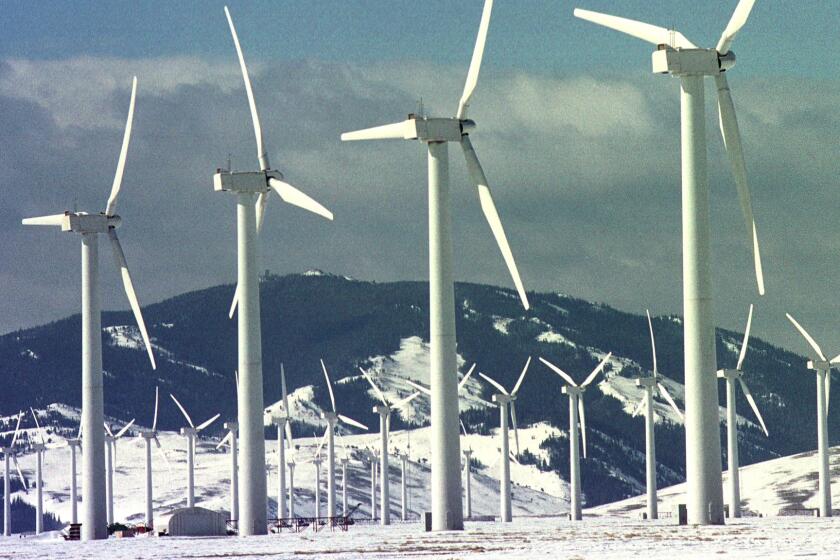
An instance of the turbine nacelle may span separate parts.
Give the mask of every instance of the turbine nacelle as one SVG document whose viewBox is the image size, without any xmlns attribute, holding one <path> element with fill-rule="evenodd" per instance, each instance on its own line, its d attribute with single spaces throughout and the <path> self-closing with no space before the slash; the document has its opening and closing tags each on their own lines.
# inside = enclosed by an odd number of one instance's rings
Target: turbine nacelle
<svg viewBox="0 0 840 560">
<path fill-rule="evenodd" d="M 321 418 L 325 420 L 334 427 L 339 421 L 337 413 L 331 412 L 321 412 Z"/>
<path fill-rule="evenodd" d="M 721 379 L 737 379 L 743 376 L 743 371 L 736 369 L 732 369 L 724 368 L 726 369 L 721 369 L 717 371 L 717 377 Z"/>
<path fill-rule="evenodd" d="M 636 386 L 638 387 L 651 388 L 655 388 L 658 382 L 657 379 L 651 376 L 652 377 L 644 377 L 636 379 Z"/>
<path fill-rule="evenodd" d="M 221 169 L 218 169 L 213 178 L 214 188 L 215 191 L 228 191 L 240 193 L 264 194 L 270 191 L 269 179 L 283 180 L 283 175 L 278 171 L 274 170 L 250 172 L 234 172 Z"/>
<path fill-rule="evenodd" d="M 377 404 L 372 408 L 372 412 L 378 414 L 383 417 L 387 417 L 390 415 L 391 409 L 389 406 L 382 404 Z"/>
<path fill-rule="evenodd" d="M 585 392 L 586 387 L 581 386 L 577 387 L 573 387 L 569 385 L 564 385 L 561 390 L 563 394 L 566 394 L 570 396 L 574 395 L 579 397 Z"/>
<path fill-rule="evenodd" d="M 671 74 L 677 76 L 695 75 L 700 76 L 713 76 L 734 67 L 736 58 L 732 50 L 722 56 L 716 49 L 701 49 L 697 48 L 689 49 L 683 48 L 675 49 L 665 45 L 661 45 L 652 55 L 652 65 L 654 73 Z"/>
<path fill-rule="evenodd" d="M 515 401 L 516 397 L 513 395 L 507 395 L 498 393 L 492 395 L 492 400 L 493 402 L 501 405 L 505 405 Z"/>
<path fill-rule="evenodd" d="M 807 363 L 807 368 L 818 371 L 824 371 L 828 372 L 833 368 L 837 367 L 837 364 L 827 360 L 809 360 Z"/>
<path fill-rule="evenodd" d="M 193 436 L 193 437 L 197 435 L 197 431 L 195 428 L 191 427 L 182 427 L 180 430 L 180 434 L 186 436 Z"/>
</svg>

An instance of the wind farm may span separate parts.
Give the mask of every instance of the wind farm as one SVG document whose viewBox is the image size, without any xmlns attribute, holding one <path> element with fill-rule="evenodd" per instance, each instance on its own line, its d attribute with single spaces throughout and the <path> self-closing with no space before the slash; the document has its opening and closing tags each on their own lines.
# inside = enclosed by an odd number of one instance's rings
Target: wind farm
<svg viewBox="0 0 840 560">
<path fill-rule="evenodd" d="M 840 66 L 828 55 L 840 41 L 820 28 L 833 20 L 830 6 L 800 6 L 794 13 L 754 0 L 703 4 L 593 1 L 592 6 L 550 2 L 372 0 L 362 4 L 177 3 L 161 14 L 145 3 L 120 11 L 113 7 L 10 5 L 8 34 L 0 46 L 0 168 L 4 175 L 0 285 L 0 443 L 2 498 L 0 550 L 16 558 L 416 557 L 663 558 L 836 556 L 840 551 L 833 506 L 840 498 L 840 409 L 831 406 L 831 380 L 840 358 L 822 350 L 837 343 L 831 256 L 840 244 L 840 228 L 831 221 Z M 100 233 L 109 236 L 117 271 L 97 264 Z M 81 259 L 62 250 L 66 231 L 81 234 Z M 273 195 L 306 212 L 266 210 Z M 108 179 L 112 185 L 103 211 L 81 211 L 102 198 Z M 465 165 L 449 160 L 449 144 L 459 144 Z M 406 150 L 405 143 L 373 140 L 417 140 L 423 150 Z M 37 216 L 48 205 L 64 213 Z"/>
</svg>

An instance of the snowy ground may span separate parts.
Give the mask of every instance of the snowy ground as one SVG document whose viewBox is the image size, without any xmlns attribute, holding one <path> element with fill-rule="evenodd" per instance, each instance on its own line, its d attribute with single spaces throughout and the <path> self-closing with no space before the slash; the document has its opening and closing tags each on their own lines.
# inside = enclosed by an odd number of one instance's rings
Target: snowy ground
<svg viewBox="0 0 840 560">
<path fill-rule="evenodd" d="M 0 557 L 18 560 L 103 558 L 122 559 L 198 559 L 228 557 L 243 559 L 272 558 L 325 558 L 334 559 L 387 558 L 532 559 L 536 558 L 613 560 L 642 557 L 646 560 L 685 558 L 698 559 L 712 558 L 753 559 L 806 557 L 813 558 L 836 558 L 840 545 L 840 519 L 792 518 L 749 518 L 718 527 L 679 527 L 668 521 L 646 522 L 614 517 L 591 517 L 575 524 L 559 518 L 517 519 L 510 525 L 494 523 L 468 523 L 464 533 L 424 533 L 420 524 L 399 524 L 386 527 L 353 525 L 348 532 L 303 532 L 245 538 L 158 538 L 148 537 L 83 543 L 58 540 L 54 535 L 41 538 L 0 539 Z"/>
<path fill-rule="evenodd" d="M 740 483 L 742 510 L 766 516 L 774 516 L 797 510 L 818 508 L 818 461 L 816 450 L 771 460 L 740 468 Z M 590 509 L 592 514 L 619 515 L 629 515 L 637 516 L 645 508 L 644 495 Z M 672 512 L 675 504 L 686 502 L 686 484 L 680 484 L 659 490 L 660 511 Z M 829 448 L 831 478 L 833 482 L 832 487 L 832 502 L 836 508 L 840 501 L 840 445 Z M 728 502 L 727 494 L 728 472 L 724 472 L 724 501 Z M 840 557 L 840 550 L 836 556 Z"/>
</svg>

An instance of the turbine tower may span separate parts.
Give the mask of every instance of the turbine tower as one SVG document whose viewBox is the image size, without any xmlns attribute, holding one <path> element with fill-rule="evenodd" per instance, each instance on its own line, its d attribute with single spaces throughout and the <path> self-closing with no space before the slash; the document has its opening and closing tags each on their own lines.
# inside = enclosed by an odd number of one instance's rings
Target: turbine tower
<svg viewBox="0 0 840 560">
<path fill-rule="evenodd" d="M 283 414 L 271 414 L 271 422 L 276 426 L 277 432 L 278 481 L 277 510 L 277 514 L 278 518 L 282 519 L 286 517 L 286 470 L 285 449 L 287 437 L 290 446 L 292 440 L 291 429 L 290 414 L 284 368 L 281 362 L 281 391 Z"/>
<path fill-rule="evenodd" d="M 726 380 L 727 410 L 727 449 L 729 480 L 729 517 L 737 518 L 741 516 L 740 501 L 738 434 L 736 404 L 736 380 L 740 385 L 745 397 L 750 405 L 764 432 L 769 438 L 769 433 L 752 394 L 743 379 L 742 366 L 747 352 L 753 312 L 753 305 L 750 305 L 746 328 L 737 363 L 736 369 L 722 369 L 717 372 L 718 377 Z"/>
<path fill-rule="evenodd" d="M 187 507 L 191 508 L 195 506 L 194 489 L 195 439 L 199 433 L 221 416 L 217 414 L 199 425 L 195 426 L 188 413 L 175 396 L 170 393 L 170 396 L 183 414 L 189 425 L 188 427 L 182 427 L 180 433 L 186 437 L 187 443 Z"/>
<path fill-rule="evenodd" d="M 380 416 L 380 469 L 382 473 L 380 493 L 380 516 L 382 525 L 390 525 L 390 508 L 389 467 L 389 447 L 390 415 L 392 410 L 396 410 L 409 403 L 420 395 L 419 390 L 406 397 L 394 403 L 389 403 L 385 395 L 364 369 L 359 368 L 365 378 L 371 386 L 375 394 L 381 403 L 373 407 L 373 412 Z"/>
<path fill-rule="evenodd" d="M 480 376 L 500 391 L 492 396 L 492 401 L 498 405 L 500 412 L 500 431 L 501 439 L 500 462 L 500 518 L 502 522 L 511 522 L 512 518 L 509 439 L 508 416 L 509 411 L 513 425 L 517 449 L 517 456 L 520 452 L 515 409 L 516 395 L 521 386 L 531 361 L 531 357 L 529 356 L 513 390 L 509 393 L 502 385 L 484 373 L 478 372 Z"/>
<path fill-rule="evenodd" d="M 237 436 L 238 426 L 237 422 L 224 422 L 224 428 L 228 431 L 228 435 L 220 441 L 216 448 L 218 449 L 227 443 L 229 447 L 230 461 L 231 459 L 230 470 L 231 474 L 230 483 L 230 498 L 231 502 L 230 509 L 230 518 L 233 523 L 238 524 L 239 515 L 238 510 L 239 506 L 238 493 L 238 453 Z"/>
<path fill-rule="evenodd" d="M 361 423 L 337 412 L 336 403 L 331 380 L 322 358 L 320 361 L 329 393 L 332 408 L 332 412 L 323 412 L 321 416 L 327 421 L 327 426 L 324 436 L 327 442 L 328 456 L 327 494 L 328 496 L 328 517 L 335 517 L 335 443 L 334 438 L 336 425 L 340 422 L 349 425 L 368 431 L 368 427 Z M 323 444 L 323 439 L 318 449 L 318 458 L 320 462 L 320 449 Z M 317 468 L 320 469 L 320 463 Z"/>
<path fill-rule="evenodd" d="M 115 522 L 114 514 L 114 498 L 113 483 L 115 474 L 116 458 L 116 443 L 118 439 L 124 436 L 127 431 L 134 423 L 136 419 L 132 419 L 129 423 L 124 426 L 115 436 L 109 426 L 106 422 L 104 426 L 106 433 L 105 437 L 106 451 L 106 484 L 107 506 L 107 517 L 109 526 Z"/>
<path fill-rule="evenodd" d="M 807 368 L 815 371 L 817 386 L 817 419 L 819 470 L 819 509 L 821 517 L 832 517 L 831 490 L 831 482 L 829 466 L 829 456 L 828 443 L 829 439 L 827 418 L 829 405 L 831 370 L 837 368 L 840 364 L 840 354 L 828 361 L 817 342 L 808 333 L 790 314 L 786 314 L 787 317 L 807 342 L 813 358 L 807 362 Z"/>
<path fill-rule="evenodd" d="M 225 12 L 241 67 L 255 133 L 260 170 L 256 172 L 233 172 L 229 170 L 218 170 L 214 177 L 214 190 L 233 192 L 237 198 L 237 257 L 238 283 L 231 310 L 231 315 L 241 299 L 238 311 L 238 367 L 242 380 L 242 387 L 238 399 L 238 421 L 240 433 L 241 466 L 240 515 L 239 534 L 244 536 L 267 534 L 266 500 L 267 492 L 265 469 L 265 442 L 262 412 L 264 408 L 258 271 L 256 237 L 261 226 L 269 193 L 273 190 L 287 203 L 300 207 L 332 220 L 333 214 L 305 194 L 283 180 L 283 174 L 270 167 L 254 96 L 244 57 L 229 10 L 225 7 Z"/>
<path fill-rule="evenodd" d="M 71 507 L 71 524 L 78 524 L 78 497 L 77 462 L 77 453 L 81 446 L 81 439 L 77 437 L 68 439 L 67 444 L 70 449 L 71 462 L 70 466 L 71 470 L 71 482 L 70 487 L 71 491 L 70 495 Z"/>
<path fill-rule="evenodd" d="M 586 429 L 585 412 L 583 401 L 583 395 L 587 387 L 605 367 L 611 356 L 611 351 L 602 360 L 580 386 L 566 373 L 554 364 L 541 357 L 540 361 L 558 374 L 566 382 L 561 391 L 569 396 L 569 413 L 570 425 L 569 432 L 570 454 L 570 480 L 571 490 L 570 519 L 575 520 L 582 520 L 581 503 L 580 469 L 579 446 L 579 433 L 582 437 L 583 457 L 587 457 Z"/>
<path fill-rule="evenodd" d="M 473 451 L 470 445 L 467 448 L 463 450 L 464 462 L 465 489 L 466 519 L 472 519 L 472 505 L 471 482 L 471 463 Z M 461 427 L 465 438 L 468 436 L 463 421 L 461 421 Z"/>
<path fill-rule="evenodd" d="M 43 455 L 46 449 L 46 440 L 44 432 L 40 426 L 34 408 L 29 407 L 36 425 L 36 432 L 40 439 L 40 443 L 36 443 L 32 446 L 36 456 L 36 520 L 35 535 L 43 533 L 43 478 L 42 474 L 43 468 Z"/>
<path fill-rule="evenodd" d="M 657 46 L 653 56 L 653 72 L 670 74 L 680 78 L 681 92 L 683 274 L 686 419 L 686 475 L 688 491 L 688 522 L 692 524 L 724 524 L 717 384 L 714 375 L 717 369 L 712 303 L 709 205 L 704 90 L 705 77 L 712 76 L 716 82 L 721 132 L 733 172 L 752 250 L 759 294 L 764 294 L 764 282 L 755 222 L 753 218 L 739 129 L 726 74 L 735 64 L 735 55 L 729 50 L 736 35 L 747 21 L 755 0 L 740 0 L 716 47 L 712 49 L 699 48 L 678 32 L 627 19 L 579 9 L 574 10 L 575 16 L 649 42 Z"/>
<path fill-rule="evenodd" d="M 637 386 L 644 389 L 645 395 L 633 413 L 634 418 L 644 409 L 645 411 L 646 469 L 647 501 L 647 519 L 658 519 L 658 508 L 656 466 L 654 397 L 657 393 L 665 398 L 681 420 L 684 419 L 683 415 L 665 386 L 659 379 L 654 333 L 649 310 L 646 310 L 647 319 L 649 328 L 653 363 L 653 375 L 649 377 L 642 377 L 635 380 Z"/>
<path fill-rule="evenodd" d="M 168 461 L 158 438 L 157 426 L 157 422 L 159 406 L 159 387 L 156 386 L 155 395 L 155 405 L 152 426 L 150 430 L 141 430 L 140 437 L 144 440 L 145 468 L 145 523 L 147 528 L 154 528 L 153 508 L 154 506 L 153 499 L 152 451 L 152 442 L 154 442 L 155 447 L 162 456 L 168 467 Z"/>
<path fill-rule="evenodd" d="M 14 449 L 19 433 L 20 425 L 24 412 L 19 412 L 15 430 L 10 443 L 8 447 L 0 447 L 0 453 L 3 453 L 4 459 L 4 536 L 11 536 L 11 498 L 10 461 L 14 462 L 19 479 L 25 491 L 26 489 L 26 483 L 17 460 Z"/>
<path fill-rule="evenodd" d="M 430 383 L 432 392 L 431 407 L 431 473 L 432 530 L 463 530 L 463 520 L 458 419 L 457 367 L 454 290 L 449 183 L 448 143 L 455 142 L 461 145 L 472 181 L 477 187 L 482 209 L 505 260 L 525 309 L 530 306 L 483 170 L 474 150 L 469 134 L 476 126 L 475 122 L 466 118 L 468 107 L 476 86 L 488 31 L 493 1 L 485 0 L 480 26 L 463 93 L 455 118 L 430 118 L 423 115 L 410 114 L 403 122 L 342 134 L 341 140 L 416 139 L 426 144 L 428 155 L 429 231 L 430 341 L 431 352 Z"/>
<path fill-rule="evenodd" d="M 82 415 L 81 426 L 85 436 L 82 443 L 82 484 L 85 494 L 82 506 L 82 540 L 105 539 L 108 535 L 107 531 L 104 436 L 102 429 L 104 422 L 104 405 L 101 336 L 101 297 L 99 283 L 98 242 L 99 234 L 108 234 L 127 297 L 151 362 L 152 369 L 156 368 L 148 335 L 123 250 L 115 230 L 123 221 L 116 213 L 116 203 L 120 191 L 132 127 L 137 85 L 136 76 L 132 84 L 131 98 L 123 141 L 116 172 L 105 211 L 93 214 L 66 211 L 62 214 L 23 219 L 23 225 L 60 226 L 62 231 L 79 233 L 82 238 L 82 283 Z"/>
</svg>

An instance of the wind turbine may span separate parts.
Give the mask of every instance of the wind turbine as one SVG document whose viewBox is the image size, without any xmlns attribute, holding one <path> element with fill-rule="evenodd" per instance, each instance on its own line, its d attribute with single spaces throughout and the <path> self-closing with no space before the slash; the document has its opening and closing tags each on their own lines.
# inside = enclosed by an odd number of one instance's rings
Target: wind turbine
<svg viewBox="0 0 840 560">
<path fill-rule="evenodd" d="M 195 443 L 196 436 L 213 422 L 221 416 L 217 414 L 199 425 L 195 426 L 188 413 L 178 400 L 170 392 L 170 396 L 187 420 L 189 427 L 182 427 L 180 433 L 186 437 L 187 441 L 187 476 L 188 480 L 187 489 L 187 507 L 190 508 L 194 507 L 194 465 Z M 265 478 L 265 474 L 263 474 L 263 479 Z"/>
<path fill-rule="evenodd" d="M 402 122 L 342 134 L 341 140 L 416 139 L 426 144 L 428 154 L 430 325 L 431 366 L 430 370 L 432 439 L 431 444 L 432 483 L 431 492 L 433 530 L 463 530 L 463 519 L 460 468 L 457 380 L 454 374 L 457 370 L 456 336 L 448 162 L 448 144 L 453 141 L 461 145 L 472 181 L 477 187 L 482 209 L 503 256 L 525 309 L 529 309 L 529 303 L 484 173 L 469 136 L 477 123 L 465 117 L 477 83 L 492 11 L 493 0 L 485 0 L 480 26 L 464 89 L 455 118 L 432 118 L 412 113 Z"/>
<path fill-rule="evenodd" d="M 649 377 L 641 377 L 636 379 L 636 386 L 644 388 L 645 395 L 634 411 L 633 416 L 637 415 L 645 408 L 646 464 L 647 505 L 647 519 L 658 519 L 658 506 L 656 473 L 655 428 L 654 395 L 657 393 L 665 398 L 680 419 L 684 418 L 672 397 L 663 383 L 659 380 L 659 376 L 656 353 L 655 341 L 650 312 L 646 310 L 647 319 L 649 328 L 653 361 L 653 375 Z"/>
<path fill-rule="evenodd" d="M 228 431 L 228 435 L 223 438 L 215 448 L 218 449 L 227 443 L 229 446 L 229 451 L 231 463 L 230 468 L 231 472 L 230 485 L 230 493 L 231 507 L 230 511 L 231 521 L 238 524 L 239 513 L 238 512 L 239 507 L 238 500 L 238 450 L 237 439 L 238 423 L 234 421 L 224 423 L 224 428 Z"/>
<path fill-rule="evenodd" d="M 420 395 L 417 391 L 408 396 L 394 403 L 389 403 L 381 389 L 377 386 L 367 372 L 360 367 L 359 369 L 374 391 L 381 403 L 373 407 L 373 412 L 380 415 L 380 469 L 382 473 L 380 495 L 380 507 L 381 525 L 390 525 L 390 509 L 389 468 L 389 449 L 388 445 L 391 410 L 396 410 L 407 404 Z"/>
<path fill-rule="evenodd" d="M 78 524 L 78 488 L 77 465 L 77 453 L 81 447 L 81 440 L 80 436 L 81 426 L 80 427 L 79 435 L 75 438 L 68 438 L 66 441 L 70 451 L 71 463 L 70 461 L 71 473 L 70 496 L 71 506 L 71 524 Z"/>
<path fill-rule="evenodd" d="M 239 529 L 241 535 L 267 534 L 266 512 L 265 441 L 261 414 L 264 409 L 258 269 L 256 237 L 261 225 L 268 196 L 273 189 L 284 201 L 332 220 L 333 214 L 305 194 L 285 181 L 281 172 L 270 168 L 256 104 L 245 60 L 229 9 L 225 6 L 225 12 L 241 68 L 255 133 L 260 171 L 254 172 L 235 172 L 228 170 L 218 170 L 214 177 L 214 190 L 234 192 L 237 199 L 237 221 L 238 281 L 232 309 L 241 301 L 238 311 L 238 370 L 241 374 L 243 387 L 238 400 L 238 422 L 240 431 L 242 480 Z"/>
<path fill-rule="evenodd" d="M 14 449 L 19 434 L 21 421 L 24 414 L 21 410 L 18 415 L 16 426 L 9 446 L 5 447 L 0 447 L 0 453 L 3 453 L 4 461 L 4 536 L 11 536 L 11 503 L 10 460 L 14 462 L 19 479 L 25 491 L 26 489 L 26 483 L 17 460 Z"/>
<path fill-rule="evenodd" d="M 512 517 L 510 473 L 510 462 L 508 416 L 508 410 L 510 406 L 510 416 L 512 420 L 517 448 L 517 456 L 520 452 L 515 410 L 516 395 L 521 386 L 531 361 L 531 357 L 529 356 L 513 390 L 509 393 L 502 385 L 484 373 L 479 371 L 479 375 L 497 389 L 499 393 L 493 394 L 492 399 L 499 407 L 500 413 L 501 452 L 500 457 L 500 518 L 502 522 L 512 522 Z"/>
<path fill-rule="evenodd" d="M 743 374 L 742 367 L 747 352 L 753 312 L 753 307 L 751 303 L 749 311 L 746 328 L 737 363 L 736 369 L 722 369 L 717 372 L 718 377 L 726 380 L 727 410 L 727 449 L 729 480 L 729 497 L 730 517 L 737 518 L 741 516 L 740 505 L 738 434 L 736 406 L 736 380 L 740 385 L 745 397 L 750 405 L 764 432 L 769 438 L 769 433 L 752 394 L 742 378 Z"/>
<path fill-rule="evenodd" d="M 717 371 L 712 302 L 709 206 L 705 117 L 704 83 L 706 75 L 714 77 L 717 87 L 720 128 L 733 172 L 752 250 L 758 291 L 764 295 L 764 282 L 756 227 L 752 212 L 739 129 L 726 72 L 735 66 L 735 55 L 729 50 L 736 35 L 747 21 L 755 0 L 740 0 L 716 47 L 712 49 L 700 49 L 678 32 L 627 19 L 579 9 L 573 11 L 576 17 L 616 30 L 656 45 L 657 49 L 653 54 L 653 73 L 667 73 L 680 78 L 681 86 L 682 141 L 683 261 L 686 421 L 686 474 L 688 490 L 688 522 L 692 524 L 724 524 L 717 384 L 711 372 Z"/>
<path fill-rule="evenodd" d="M 99 284 L 98 234 L 107 234 L 122 278 L 124 289 L 154 370 L 156 367 L 149 338 L 129 271 L 126 259 L 116 232 L 123 220 L 116 213 L 116 203 L 120 191 L 132 127 L 137 85 L 137 80 L 134 76 L 124 138 L 112 187 L 104 212 L 90 214 L 84 212 L 66 211 L 62 214 L 23 219 L 23 225 L 60 226 L 62 231 L 79 233 L 82 238 L 82 312 L 82 417 L 81 424 L 85 437 L 82 443 L 83 457 L 82 476 L 85 495 L 83 502 L 82 540 L 107 539 L 104 435 L 102 429 L 104 422 L 104 406 L 101 338 L 101 296 Z"/>
<path fill-rule="evenodd" d="M 587 455 L 585 411 L 583 403 L 583 395 L 587 387 L 605 367 L 612 354 L 610 351 L 583 382 L 579 385 L 566 373 L 558 367 L 540 356 L 540 361 L 558 374 L 566 382 L 561 391 L 569 396 L 569 414 L 570 424 L 569 433 L 570 455 L 570 478 L 571 492 L 570 517 L 573 521 L 582 519 L 581 506 L 581 498 L 578 420 L 580 420 L 580 434 L 582 435 L 583 453 L 585 459 Z"/>
<path fill-rule="evenodd" d="M 368 431 L 368 427 L 361 423 L 337 412 L 336 403 L 330 378 L 322 358 L 320 361 L 328 389 L 333 412 L 322 412 L 321 417 L 326 420 L 327 424 L 325 435 L 328 451 L 328 472 L 327 481 L 328 489 L 327 493 L 328 497 L 328 517 L 335 517 L 335 458 L 334 431 L 337 423 L 340 422 Z M 320 445 L 319 447 L 319 462 L 320 460 Z"/>
<path fill-rule="evenodd" d="M 36 524 L 35 533 L 40 535 L 43 531 L 43 480 L 42 473 L 43 455 L 46 449 L 46 439 L 45 434 L 38 421 L 37 415 L 31 406 L 30 410 L 36 425 L 36 432 L 40 439 L 40 443 L 36 443 L 32 445 L 33 449 L 36 454 Z"/>
<path fill-rule="evenodd" d="M 271 414 L 271 422 L 276 426 L 277 432 L 278 481 L 278 496 L 277 500 L 278 506 L 278 517 L 282 519 L 286 517 L 286 494 L 285 473 L 286 467 L 285 454 L 286 436 L 290 444 L 292 439 L 291 430 L 290 413 L 284 369 L 282 362 L 281 365 L 281 390 L 283 414 Z"/>
<path fill-rule="evenodd" d="M 813 358 L 807 362 L 807 368 L 815 371 L 817 386 L 817 421 L 819 468 L 819 508 L 821 517 L 832 517 L 831 492 L 831 481 L 829 468 L 828 431 L 828 424 L 827 420 L 830 394 L 830 380 L 831 370 L 837 368 L 840 363 L 840 354 L 828 360 L 818 344 L 811 336 L 790 314 L 786 314 L 787 317 L 807 342 Z"/>
<path fill-rule="evenodd" d="M 465 486 L 466 518 L 471 520 L 472 516 L 472 505 L 471 482 L 471 462 L 473 451 L 470 445 L 463 452 L 465 464 L 464 466 Z M 463 421 L 461 421 L 461 427 L 465 438 L 468 436 Z"/>
<path fill-rule="evenodd" d="M 107 506 L 107 518 L 109 526 L 114 523 L 114 503 L 113 482 L 115 474 L 116 454 L 116 441 L 123 436 L 134 423 L 136 419 L 133 419 L 127 424 L 115 435 L 106 422 L 104 426 L 106 433 L 105 437 L 106 451 L 106 484 Z"/>
<path fill-rule="evenodd" d="M 152 472 L 152 442 L 154 442 L 156 448 L 161 454 L 168 467 L 168 460 L 162 448 L 158 437 L 157 424 L 159 405 L 159 387 L 156 386 L 155 393 L 155 405 L 152 426 L 150 430 L 140 430 L 140 436 L 144 441 L 145 449 L 145 523 L 147 528 L 153 528 L 153 495 Z"/>
</svg>

